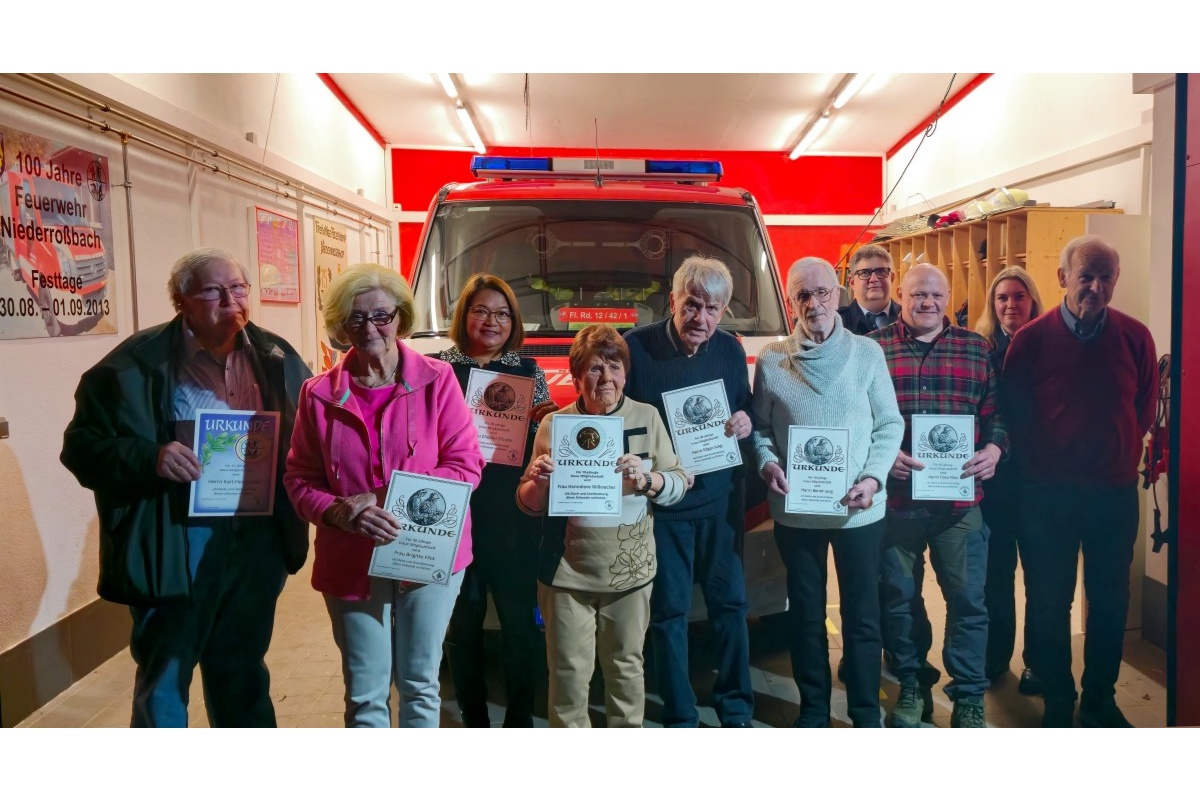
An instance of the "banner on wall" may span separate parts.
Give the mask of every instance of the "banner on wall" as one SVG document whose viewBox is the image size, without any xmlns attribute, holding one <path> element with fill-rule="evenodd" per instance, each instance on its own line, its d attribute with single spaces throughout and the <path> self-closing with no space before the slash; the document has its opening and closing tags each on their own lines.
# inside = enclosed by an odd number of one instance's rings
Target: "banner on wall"
<svg viewBox="0 0 1200 800">
<path fill-rule="evenodd" d="M 347 227 L 319 218 L 313 218 L 313 224 L 316 291 L 317 322 L 320 371 L 327 370 L 340 360 L 342 354 L 347 348 L 333 340 L 325 328 L 323 314 L 325 293 L 330 283 L 347 265 Z"/>
<path fill-rule="evenodd" d="M 298 225 L 296 219 L 256 206 L 254 210 L 257 261 L 261 301 L 296 304 L 300 303 Z"/>
<path fill-rule="evenodd" d="M 77 147 L 0 126 L 0 339 L 40 338 L 116 333 L 116 297 L 108 159 Z"/>
</svg>

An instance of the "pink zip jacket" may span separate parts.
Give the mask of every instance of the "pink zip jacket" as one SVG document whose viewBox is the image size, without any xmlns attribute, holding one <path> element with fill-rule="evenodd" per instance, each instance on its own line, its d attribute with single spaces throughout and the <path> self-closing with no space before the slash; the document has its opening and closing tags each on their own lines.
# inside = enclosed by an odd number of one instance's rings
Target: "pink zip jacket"
<svg viewBox="0 0 1200 800">
<path fill-rule="evenodd" d="M 422 356 L 398 341 L 400 364 L 392 397 L 384 408 L 379 435 L 381 453 L 374 454 L 379 463 L 372 463 L 367 427 L 351 398 L 350 379 L 344 367 L 355 356 L 353 350 L 327 372 L 306 381 L 301 388 L 284 481 L 288 495 L 299 516 L 317 526 L 312 584 L 316 590 L 347 600 L 365 600 L 369 595 L 368 567 L 374 542 L 364 537 L 322 524 L 322 515 L 336 499 L 386 486 L 393 469 L 466 482 L 477 488 L 485 462 L 465 402 L 450 364 Z M 456 573 L 472 562 L 471 519 L 468 511 L 454 569 Z"/>
</svg>

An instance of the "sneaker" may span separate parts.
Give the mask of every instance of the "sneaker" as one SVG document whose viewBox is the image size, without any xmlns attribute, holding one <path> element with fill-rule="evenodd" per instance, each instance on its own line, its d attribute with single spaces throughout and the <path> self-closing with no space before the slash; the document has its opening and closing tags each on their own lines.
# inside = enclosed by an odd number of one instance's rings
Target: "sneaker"
<svg viewBox="0 0 1200 800">
<path fill-rule="evenodd" d="M 922 696 L 921 687 L 913 683 L 900 685 L 900 695 L 892 711 L 892 728 L 917 728 L 921 726 L 922 719 L 925 715 L 925 702 Z"/>
<path fill-rule="evenodd" d="M 954 702 L 951 723 L 951 728 L 985 728 L 984 711 L 984 701 L 983 697 L 960 698 Z"/>
<path fill-rule="evenodd" d="M 1070 697 L 1063 697 L 1047 696 L 1045 700 L 1042 728 L 1070 728 L 1074 726 L 1074 699 Z"/>
<path fill-rule="evenodd" d="M 1031 669 L 1026 668 L 1022 671 L 1018 686 L 1018 692 L 1023 695 L 1028 696 L 1042 696 L 1044 693 L 1044 685 L 1040 677 L 1034 673 Z"/>
<path fill-rule="evenodd" d="M 1088 728 L 1133 728 L 1132 724 L 1128 721 L 1112 699 L 1099 702 L 1080 702 L 1078 717 L 1081 726 Z"/>
</svg>

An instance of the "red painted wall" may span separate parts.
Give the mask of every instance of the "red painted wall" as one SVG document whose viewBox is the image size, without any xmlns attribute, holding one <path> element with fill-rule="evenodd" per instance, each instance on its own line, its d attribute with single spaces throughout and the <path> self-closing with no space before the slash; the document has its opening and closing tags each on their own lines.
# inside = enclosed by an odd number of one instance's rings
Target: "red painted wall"
<svg viewBox="0 0 1200 800">
<path fill-rule="evenodd" d="M 721 160 L 725 172 L 720 184 L 747 189 L 755 196 L 763 215 L 872 215 L 882 200 L 882 157 L 865 156 L 808 156 L 791 161 L 786 154 L 774 152 L 635 151 L 600 149 L 599 154 L 606 157 L 696 158 Z M 469 166 L 473 151 L 392 150 L 393 200 L 404 211 L 426 211 L 434 195 L 445 183 L 473 181 Z M 862 232 L 861 227 L 826 227 L 770 225 L 768 231 L 781 272 L 801 256 L 816 255 L 836 263 L 844 247 Z M 421 229 L 420 223 L 401 223 L 399 227 L 401 265 L 405 276 L 410 275 Z M 490 155 L 539 156 L 589 156 L 596 151 L 500 148 L 489 151 Z"/>
<path fill-rule="evenodd" d="M 1180 350 L 1173 356 L 1179 360 L 1181 375 L 1178 388 L 1180 400 L 1179 418 L 1171 421 L 1179 434 L 1178 503 L 1174 520 L 1168 520 L 1176 527 L 1177 540 L 1174 545 L 1177 570 L 1173 577 L 1176 592 L 1174 709 L 1176 726 L 1200 726 L 1200 418 L 1200 406 L 1194 400 L 1200 393 L 1200 317 L 1194 310 L 1200 301 L 1200 74 L 1189 74 L 1186 123 L 1187 160 L 1175 168 L 1184 170 L 1185 194 L 1183 214 L 1183 273 L 1180 302 L 1173 304 L 1181 318 L 1182 336 Z"/>
</svg>

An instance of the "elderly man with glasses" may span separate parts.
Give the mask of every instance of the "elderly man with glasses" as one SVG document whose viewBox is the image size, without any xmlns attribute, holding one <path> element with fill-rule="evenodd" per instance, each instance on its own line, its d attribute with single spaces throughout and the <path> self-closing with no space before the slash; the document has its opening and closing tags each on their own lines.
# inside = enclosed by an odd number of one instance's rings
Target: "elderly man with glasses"
<svg viewBox="0 0 1200 800">
<path fill-rule="evenodd" d="M 877 245 L 866 245 L 855 250 L 850 262 L 850 285 L 855 299 L 847 306 L 839 311 L 845 329 L 855 334 L 864 335 L 893 323 L 899 315 L 901 306 L 891 298 L 892 270 L 891 257 L 885 249 Z"/>
<path fill-rule="evenodd" d="M 302 567 L 308 551 L 308 525 L 297 517 L 283 489 L 284 460 L 293 425 L 300 386 L 311 373 L 287 341 L 249 322 L 249 280 L 245 268 L 226 252 L 205 248 L 186 253 L 171 269 L 167 290 L 178 313 L 170 322 L 131 335 L 83 375 L 75 395 L 76 412 L 65 433 L 61 461 L 95 495 L 101 529 L 99 596 L 132 607 L 131 654 L 138 665 L 133 696 L 132 726 L 187 726 L 189 689 L 195 666 L 201 667 L 208 720 L 213 726 L 274 727 L 276 720 L 269 692 L 269 675 L 263 660 L 271 638 L 276 602 L 287 575 Z M 201 474 L 201 462 L 192 448 L 196 414 L 202 408 L 280 413 L 274 516 L 189 517 L 189 489 Z"/>
</svg>

